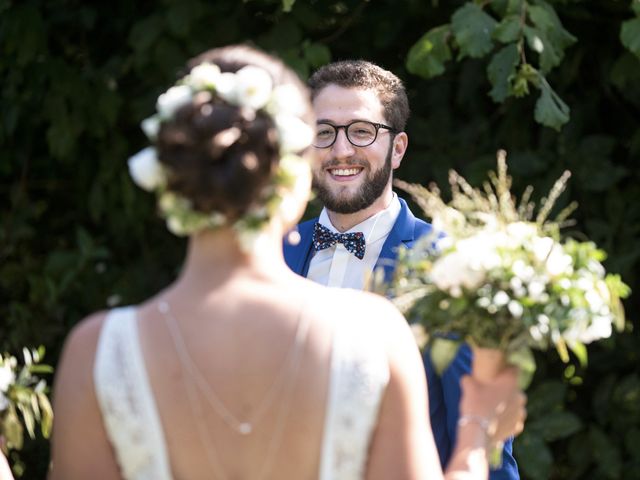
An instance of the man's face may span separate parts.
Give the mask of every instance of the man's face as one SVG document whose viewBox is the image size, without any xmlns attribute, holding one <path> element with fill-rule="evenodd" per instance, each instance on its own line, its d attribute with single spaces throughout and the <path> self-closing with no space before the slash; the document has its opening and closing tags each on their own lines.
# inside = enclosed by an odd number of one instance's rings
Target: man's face
<svg viewBox="0 0 640 480">
<path fill-rule="evenodd" d="M 364 209 L 375 203 L 390 186 L 391 171 L 399 166 L 402 154 L 397 155 L 394 150 L 393 134 L 388 130 L 380 128 L 375 142 L 365 147 L 358 147 L 351 144 L 347 138 L 345 128 L 340 128 L 337 133 L 335 143 L 329 148 L 316 148 L 317 154 L 313 166 L 313 183 L 319 198 L 328 210 L 339 213 L 353 213 Z M 314 100 L 314 108 L 318 122 L 336 125 L 346 125 L 356 120 L 363 120 L 375 123 L 387 124 L 383 114 L 383 109 L 375 91 L 368 89 L 346 88 L 330 85 L 320 91 Z"/>
</svg>

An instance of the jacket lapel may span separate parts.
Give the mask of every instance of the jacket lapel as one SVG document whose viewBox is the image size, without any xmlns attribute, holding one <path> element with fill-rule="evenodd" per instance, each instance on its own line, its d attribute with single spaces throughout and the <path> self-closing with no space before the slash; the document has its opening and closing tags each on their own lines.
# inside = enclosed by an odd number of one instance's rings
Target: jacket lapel
<svg viewBox="0 0 640 480">
<path fill-rule="evenodd" d="M 430 232 L 431 226 L 427 223 L 416 218 L 409 209 L 405 201 L 401 198 L 399 198 L 401 209 L 397 219 L 384 244 L 377 262 L 373 270 L 383 268 L 385 281 L 390 281 L 395 267 L 398 249 L 402 245 L 408 247 L 412 246 L 415 240 L 421 236 Z"/>
</svg>

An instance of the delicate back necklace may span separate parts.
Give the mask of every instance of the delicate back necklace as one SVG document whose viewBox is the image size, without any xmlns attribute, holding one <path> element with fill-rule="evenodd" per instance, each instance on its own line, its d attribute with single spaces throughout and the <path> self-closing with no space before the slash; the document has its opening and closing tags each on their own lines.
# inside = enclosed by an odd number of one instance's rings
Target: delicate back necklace
<svg viewBox="0 0 640 480">
<path fill-rule="evenodd" d="M 292 396 L 293 388 L 300 366 L 300 359 L 306 339 L 310 323 L 309 316 L 302 313 L 302 306 L 300 309 L 294 342 L 273 382 L 262 399 L 248 418 L 240 420 L 227 408 L 203 375 L 189 354 L 178 324 L 167 302 L 162 300 L 158 305 L 158 310 L 163 315 L 184 372 L 183 379 L 189 403 L 195 418 L 198 432 L 207 452 L 207 458 L 217 476 L 226 480 L 226 475 L 218 457 L 215 452 L 215 447 L 208 431 L 200 420 L 203 416 L 202 404 L 194 387 L 198 387 L 212 408 L 234 432 L 244 436 L 249 435 L 254 429 L 254 425 L 261 419 L 275 399 L 279 388 L 282 388 L 283 399 L 277 416 L 273 434 L 270 440 L 263 466 L 259 478 L 264 478 L 270 470 L 284 430 L 284 426 Z M 194 381 L 189 382 L 189 377 Z"/>
</svg>

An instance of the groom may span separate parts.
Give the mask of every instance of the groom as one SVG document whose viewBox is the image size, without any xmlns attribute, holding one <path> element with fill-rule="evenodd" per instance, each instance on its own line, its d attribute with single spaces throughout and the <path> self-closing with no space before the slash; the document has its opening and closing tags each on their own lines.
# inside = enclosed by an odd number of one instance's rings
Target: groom
<svg viewBox="0 0 640 480">
<path fill-rule="evenodd" d="M 405 201 L 392 192 L 392 171 L 399 167 L 408 145 L 408 137 L 404 130 L 409 114 L 408 100 L 402 81 L 392 73 L 366 61 L 344 61 L 326 65 L 313 74 L 309 81 L 317 120 L 317 133 L 314 145 L 318 154 L 312 169 L 315 189 L 324 207 L 319 217 L 298 225 L 301 241 L 295 245 L 284 244 L 285 261 L 293 271 L 319 283 L 329 286 L 362 289 L 375 268 L 383 268 L 388 280 L 393 272 L 398 245 L 410 247 L 419 237 L 430 232 L 431 225 L 413 216 Z M 441 377 L 436 376 L 427 354 L 425 360 L 429 392 L 431 422 L 442 465 L 446 465 L 454 445 L 460 397 L 460 377 L 470 372 L 471 352 L 464 346 Z M 491 472 L 490 479 L 519 479 L 517 465 L 511 453 L 511 442 L 506 442 L 502 468 Z"/>
</svg>

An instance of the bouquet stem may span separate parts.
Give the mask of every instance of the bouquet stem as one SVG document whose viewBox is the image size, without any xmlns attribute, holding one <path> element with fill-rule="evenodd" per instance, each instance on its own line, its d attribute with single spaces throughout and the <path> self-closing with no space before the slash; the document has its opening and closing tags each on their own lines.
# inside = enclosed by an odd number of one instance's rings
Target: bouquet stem
<svg viewBox="0 0 640 480">
<path fill-rule="evenodd" d="M 471 348 L 473 352 L 472 371 L 472 377 L 480 383 L 487 383 L 494 379 L 500 372 L 506 368 L 507 364 L 505 356 L 503 352 L 497 349 L 474 347 Z M 502 452 L 504 444 L 501 440 L 489 446 L 489 464 L 492 469 L 500 468 L 502 464 Z"/>
<path fill-rule="evenodd" d="M 473 354 L 472 377 L 482 383 L 487 383 L 494 379 L 500 372 L 506 368 L 506 359 L 503 352 L 497 349 L 473 347 Z"/>
</svg>

